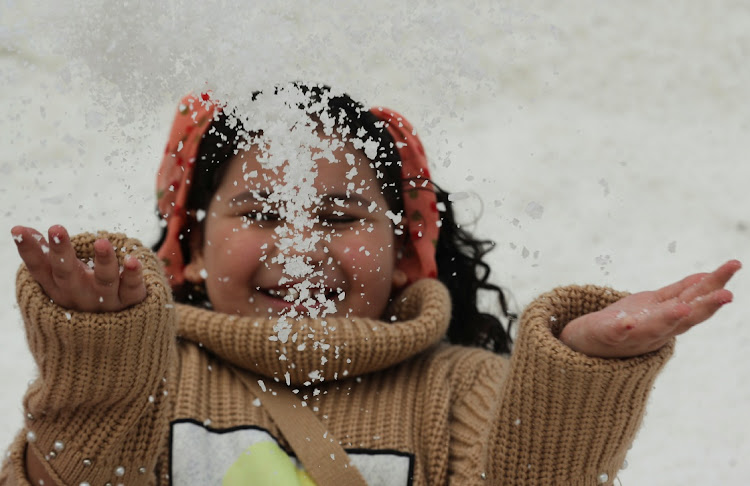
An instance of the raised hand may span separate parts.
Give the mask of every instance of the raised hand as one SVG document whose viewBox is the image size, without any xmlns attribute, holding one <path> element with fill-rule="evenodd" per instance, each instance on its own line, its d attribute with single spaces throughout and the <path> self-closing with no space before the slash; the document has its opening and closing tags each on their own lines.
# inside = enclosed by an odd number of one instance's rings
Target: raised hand
<svg viewBox="0 0 750 486">
<path fill-rule="evenodd" d="M 49 240 L 45 239 L 42 234 L 32 228 L 20 226 L 13 227 L 11 232 L 19 253 L 32 276 L 41 286 L 47 295 L 57 304 L 68 309 L 87 312 L 99 312 L 118 311 L 139 303 L 146 298 L 146 289 L 142 275 L 142 264 L 135 258 L 125 256 L 121 270 L 112 243 L 105 239 L 96 240 L 94 245 L 93 267 L 78 258 L 65 228 L 59 225 L 51 226 L 48 232 Z"/>
<path fill-rule="evenodd" d="M 578 317 L 566 325 L 559 338 L 574 350 L 593 357 L 616 358 L 633 357 L 659 349 L 673 337 L 708 319 L 722 306 L 732 301 L 732 293 L 723 287 L 741 267 L 741 262 L 732 259 L 713 272 L 696 274 L 655 291 L 640 292 L 626 297 L 600 311 Z"/>
</svg>

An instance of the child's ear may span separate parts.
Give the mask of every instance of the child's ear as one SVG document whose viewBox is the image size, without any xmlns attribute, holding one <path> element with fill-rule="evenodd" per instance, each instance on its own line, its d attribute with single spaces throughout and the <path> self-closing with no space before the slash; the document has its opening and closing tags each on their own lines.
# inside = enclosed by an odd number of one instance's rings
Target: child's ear
<svg viewBox="0 0 750 486">
<path fill-rule="evenodd" d="M 190 261 L 186 263 L 183 271 L 184 279 L 194 284 L 200 284 L 204 282 L 204 276 L 203 242 L 202 225 L 195 222 L 190 223 L 189 239 L 190 245 Z"/>
<path fill-rule="evenodd" d="M 395 238 L 394 267 L 392 275 L 392 288 L 396 290 L 400 290 L 406 286 L 408 282 L 408 277 L 406 273 L 400 266 L 406 239 L 406 235 L 400 235 Z"/>
<path fill-rule="evenodd" d="M 401 268 L 395 267 L 392 276 L 392 287 L 399 290 L 406 286 L 408 282 L 408 278 L 407 273 L 400 269 Z"/>
</svg>

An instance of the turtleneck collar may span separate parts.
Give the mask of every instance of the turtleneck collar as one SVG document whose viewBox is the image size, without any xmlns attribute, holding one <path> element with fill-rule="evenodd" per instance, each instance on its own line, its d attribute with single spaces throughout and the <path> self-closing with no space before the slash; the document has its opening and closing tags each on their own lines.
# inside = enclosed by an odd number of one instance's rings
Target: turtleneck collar
<svg viewBox="0 0 750 486">
<path fill-rule="evenodd" d="M 329 317 L 322 319 L 292 319 L 240 317 L 180 304 L 177 308 L 178 316 L 178 334 L 182 339 L 201 344 L 217 356 L 241 368 L 297 386 L 352 377 L 384 369 L 399 363 L 437 344 L 446 333 L 451 313 L 449 292 L 438 280 L 422 279 L 411 285 L 396 299 L 392 309 L 397 321 L 391 322 L 362 318 Z M 278 331 L 291 325 L 288 333 Z"/>
</svg>

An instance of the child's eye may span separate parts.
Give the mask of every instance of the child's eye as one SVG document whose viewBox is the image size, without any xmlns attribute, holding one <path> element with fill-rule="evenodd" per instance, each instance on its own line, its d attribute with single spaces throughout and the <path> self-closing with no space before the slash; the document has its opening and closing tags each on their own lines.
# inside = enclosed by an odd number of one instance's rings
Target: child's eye
<svg viewBox="0 0 750 486">
<path fill-rule="evenodd" d="M 360 221 L 361 218 L 357 217 L 353 215 L 335 211 L 330 213 L 320 214 L 319 217 L 320 222 L 325 226 L 344 224 L 348 224 Z"/>
<path fill-rule="evenodd" d="M 274 212 L 269 212 L 253 211 L 242 215 L 242 220 L 243 224 L 250 224 L 254 222 L 274 222 L 279 220 L 279 214 Z"/>
</svg>

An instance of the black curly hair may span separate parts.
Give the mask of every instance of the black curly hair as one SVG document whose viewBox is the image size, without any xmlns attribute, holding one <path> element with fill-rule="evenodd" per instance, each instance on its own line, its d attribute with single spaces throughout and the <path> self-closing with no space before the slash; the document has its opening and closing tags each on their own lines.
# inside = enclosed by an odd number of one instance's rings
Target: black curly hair
<svg viewBox="0 0 750 486">
<path fill-rule="evenodd" d="M 450 195 L 432 182 L 421 189 L 435 191 L 441 211 L 441 225 L 436 250 L 436 259 L 438 263 L 438 278 L 449 290 L 452 302 L 452 313 L 447 335 L 449 342 L 456 344 L 481 347 L 499 353 L 509 354 L 512 344 L 510 330 L 518 315 L 510 312 L 506 296 L 500 287 L 489 282 L 490 268 L 482 258 L 494 247 L 493 241 L 476 239 L 456 222 Z M 334 94 L 328 86 L 291 83 L 305 94 L 309 104 L 300 108 L 323 102 L 323 110 L 352 136 L 376 142 L 378 146 L 375 171 L 390 210 L 397 215 L 403 212 L 401 161 L 393 139 L 383 123 L 372 113 L 346 94 Z M 227 161 L 232 158 L 243 138 L 241 125 L 227 123 L 228 115 L 222 112 L 204 137 L 199 147 L 192 183 L 186 206 L 189 215 L 207 208 L 226 171 Z M 175 299 L 180 302 L 200 306 L 207 305 L 207 297 L 203 289 L 187 283 L 174 289 Z M 478 309 L 478 296 L 481 290 L 496 294 L 506 325 L 496 316 Z M 188 235 L 184 234 L 180 244 L 185 260 L 190 259 L 190 247 Z M 166 236 L 166 227 L 153 249 L 158 250 Z"/>
</svg>

